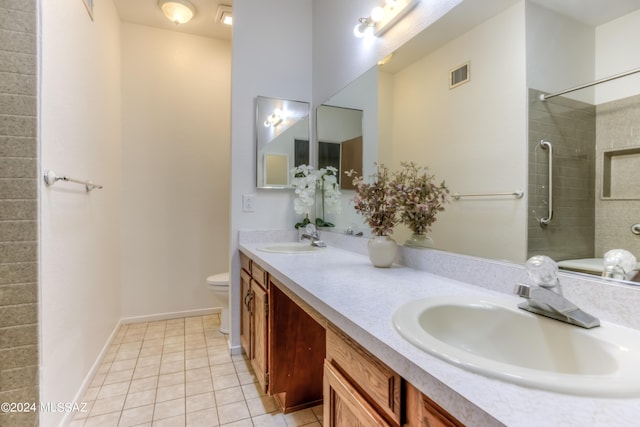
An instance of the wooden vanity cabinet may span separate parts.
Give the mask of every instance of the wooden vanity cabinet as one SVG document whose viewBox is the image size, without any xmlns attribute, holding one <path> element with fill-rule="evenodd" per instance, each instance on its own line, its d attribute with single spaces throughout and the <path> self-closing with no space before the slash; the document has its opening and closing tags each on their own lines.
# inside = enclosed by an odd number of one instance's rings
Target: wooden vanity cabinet
<svg viewBox="0 0 640 427">
<path fill-rule="evenodd" d="M 240 252 L 241 266 L 241 316 L 240 335 L 242 348 L 249 359 L 260 386 L 265 393 L 268 389 L 268 340 L 269 336 L 268 319 L 268 276 L 265 270 Z"/>
<path fill-rule="evenodd" d="M 322 366 L 325 354 L 325 336 L 324 319 L 263 269 L 241 252 L 241 316 L 240 335 L 242 348 L 251 362 L 252 367 L 263 391 L 273 396 L 285 413 L 320 404 L 323 396 L 322 381 Z"/>
</svg>

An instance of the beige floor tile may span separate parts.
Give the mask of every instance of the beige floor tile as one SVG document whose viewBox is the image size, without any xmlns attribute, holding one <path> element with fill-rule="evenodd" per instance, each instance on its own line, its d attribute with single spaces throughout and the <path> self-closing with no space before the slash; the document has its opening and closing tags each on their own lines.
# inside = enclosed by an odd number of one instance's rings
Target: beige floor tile
<svg viewBox="0 0 640 427">
<path fill-rule="evenodd" d="M 214 378 L 226 375 L 235 374 L 236 372 L 235 365 L 232 363 L 226 363 L 224 364 L 212 365 L 210 369 L 212 378 Z"/>
<path fill-rule="evenodd" d="M 258 383 L 251 383 L 253 384 L 242 385 L 241 388 L 243 392 L 246 399 L 250 399 L 260 397 L 265 395 L 265 394 L 261 387 Z"/>
<path fill-rule="evenodd" d="M 233 363 L 237 373 L 243 372 L 246 372 L 252 369 L 251 364 L 249 360 L 244 359 L 240 361 L 234 361 Z"/>
<path fill-rule="evenodd" d="M 291 427 L 297 427 L 306 425 L 318 421 L 314 414 L 310 408 L 299 411 L 286 414 L 284 416 L 288 426 Z"/>
<path fill-rule="evenodd" d="M 217 412 L 215 408 L 210 408 L 195 412 L 187 413 L 187 427 L 211 427 L 218 426 L 218 419 Z"/>
<path fill-rule="evenodd" d="M 114 361 L 118 361 L 130 359 L 135 359 L 139 356 L 140 350 L 119 350 L 116 354 L 114 360 Z"/>
<path fill-rule="evenodd" d="M 97 397 L 99 393 L 101 387 L 89 387 L 86 391 L 82 399 L 82 401 L 86 402 L 96 400 Z"/>
<path fill-rule="evenodd" d="M 199 368 L 192 369 L 185 371 L 185 376 L 187 381 L 192 381 L 211 378 L 210 370 L 208 366 Z"/>
<path fill-rule="evenodd" d="M 207 348 L 200 348 L 198 349 L 186 349 L 185 352 L 185 358 L 186 360 L 202 358 L 208 358 Z"/>
<path fill-rule="evenodd" d="M 252 371 L 248 371 L 244 372 L 240 372 L 237 374 L 240 384 L 243 385 L 249 384 L 257 382 L 257 378 L 256 377 Z"/>
<path fill-rule="evenodd" d="M 185 415 L 181 415 L 169 418 L 158 420 L 154 420 L 151 427 L 185 427 Z"/>
<path fill-rule="evenodd" d="M 227 353 L 222 353 L 218 352 L 212 353 L 209 349 L 209 362 L 211 366 L 219 364 L 231 363 L 232 361 L 231 356 Z M 210 349 L 210 347 L 207 348 Z"/>
<path fill-rule="evenodd" d="M 240 402 L 245 400 L 245 397 L 241 388 L 239 387 L 234 387 L 226 389 L 220 390 L 214 392 L 216 400 L 218 406 L 226 405 L 232 403 Z"/>
<path fill-rule="evenodd" d="M 131 381 L 132 377 L 133 377 L 134 369 L 128 369 L 124 370 L 118 371 L 108 373 L 103 383 L 103 385 L 111 384 L 116 383 L 127 381 Z"/>
<path fill-rule="evenodd" d="M 131 381 L 131 385 L 129 391 L 131 393 L 149 390 L 151 389 L 154 390 L 156 389 L 158 385 L 159 377 L 157 376 L 148 377 L 139 379 L 135 379 Z"/>
<path fill-rule="evenodd" d="M 273 412 L 278 410 L 278 406 L 275 400 L 270 396 L 263 396 L 258 398 L 246 400 L 247 406 L 252 417 L 269 413 Z"/>
<path fill-rule="evenodd" d="M 163 360 L 160 366 L 160 374 L 166 374 L 181 371 L 181 372 L 185 370 L 185 363 L 183 360 L 173 361 L 165 361 Z"/>
<path fill-rule="evenodd" d="M 95 375 L 91 382 L 89 386 L 90 388 L 99 387 L 103 384 L 106 377 L 106 374 L 98 374 L 96 375 Z"/>
<path fill-rule="evenodd" d="M 186 395 L 188 396 L 195 395 L 207 392 L 213 392 L 213 385 L 211 379 L 201 379 L 203 380 L 189 381 L 186 382 Z"/>
<path fill-rule="evenodd" d="M 216 401 L 213 392 L 206 392 L 208 393 L 197 394 L 199 395 L 188 396 L 186 399 L 186 412 L 189 413 L 212 408 L 216 408 Z"/>
<path fill-rule="evenodd" d="M 236 374 L 231 374 L 229 375 L 225 375 L 217 377 L 212 379 L 213 385 L 215 391 L 224 389 L 234 387 L 240 386 L 240 383 Z"/>
<path fill-rule="evenodd" d="M 185 397 L 185 384 L 175 384 L 177 385 L 172 385 L 164 387 L 159 387 L 157 390 L 156 399 L 156 403 L 172 400 Z"/>
<path fill-rule="evenodd" d="M 157 355 L 142 357 L 137 358 L 136 368 L 138 367 L 159 366 L 161 362 L 161 355 L 159 354 Z"/>
<path fill-rule="evenodd" d="M 267 414 L 252 417 L 252 420 L 254 427 L 287 427 L 286 422 L 282 413 L 271 413 Z"/>
<path fill-rule="evenodd" d="M 316 417 L 319 422 L 322 423 L 323 417 L 323 405 L 318 405 L 311 408 L 312 411 Z"/>
<path fill-rule="evenodd" d="M 177 399 L 161 402 L 155 404 L 155 409 L 153 419 L 154 421 L 167 418 L 171 418 L 176 416 L 185 414 L 185 397 Z"/>
<path fill-rule="evenodd" d="M 178 373 L 163 374 L 159 376 L 158 387 L 163 387 L 177 384 L 181 384 L 185 382 L 185 376 L 184 372 L 176 372 Z"/>
<path fill-rule="evenodd" d="M 125 409 L 122 413 L 118 426 L 121 427 L 126 427 L 137 426 L 143 423 L 151 422 L 153 418 L 154 409 L 154 405 L 148 405 L 144 406 L 138 407 L 131 409 Z"/>
<path fill-rule="evenodd" d="M 119 352 L 138 351 L 141 349 L 142 344 L 142 340 L 138 340 L 138 341 L 129 342 L 121 344 L 119 351 L 118 349 Z"/>
<path fill-rule="evenodd" d="M 204 356 L 206 357 L 194 358 L 186 359 L 185 362 L 185 367 L 187 370 L 199 368 L 203 367 L 207 367 L 209 366 L 209 362 L 208 357 Z"/>
<path fill-rule="evenodd" d="M 103 399 L 97 399 L 94 403 L 92 408 L 89 414 L 89 418 L 94 416 L 101 415 L 117 411 L 121 411 L 123 408 L 126 395 L 119 396 Z"/>
<path fill-rule="evenodd" d="M 136 392 L 131 392 L 127 395 L 124 406 L 125 409 L 129 409 L 143 406 L 155 403 L 157 389 L 155 387 L 148 390 Z"/>
<path fill-rule="evenodd" d="M 168 325 L 165 331 L 165 339 L 169 337 L 178 336 L 183 336 L 184 334 L 184 327 L 182 326 L 170 326 Z"/>
<path fill-rule="evenodd" d="M 184 352 L 184 345 L 183 343 L 169 344 L 165 344 L 163 347 L 162 353 L 164 354 L 169 353 L 180 352 Z"/>
<path fill-rule="evenodd" d="M 115 383 L 111 384 L 103 385 L 100 390 L 98 394 L 97 399 L 103 399 L 127 394 L 130 384 L 130 380 L 125 382 Z"/>
<path fill-rule="evenodd" d="M 221 423 L 221 427 L 253 427 L 253 425 L 252 421 L 249 417 L 248 419 L 244 419 L 237 421 L 229 423 L 222 425 Z"/>
<path fill-rule="evenodd" d="M 222 425 L 250 417 L 246 402 L 242 401 L 240 402 L 233 403 L 226 405 L 222 405 L 217 407 L 218 413 L 218 418 L 221 425 Z"/>
<path fill-rule="evenodd" d="M 117 427 L 121 413 L 119 412 L 110 413 L 101 415 L 87 418 L 85 423 L 85 427 Z"/>
<path fill-rule="evenodd" d="M 132 379 L 134 380 L 151 377 L 159 375 L 160 365 L 157 365 L 136 367 L 133 374 Z"/>
<path fill-rule="evenodd" d="M 112 363 L 109 372 L 113 372 L 132 369 L 136 366 L 137 359 L 126 359 L 128 360 L 115 361 Z"/>
</svg>

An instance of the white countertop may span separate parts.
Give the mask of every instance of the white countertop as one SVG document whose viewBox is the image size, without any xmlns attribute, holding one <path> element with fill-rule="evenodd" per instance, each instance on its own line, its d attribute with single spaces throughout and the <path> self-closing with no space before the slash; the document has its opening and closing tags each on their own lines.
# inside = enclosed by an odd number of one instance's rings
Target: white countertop
<svg viewBox="0 0 640 427">
<path fill-rule="evenodd" d="M 395 330 L 391 321 L 392 315 L 401 305 L 419 298 L 450 295 L 496 295 L 513 299 L 514 308 L 520 299 L 429 273 L 397 265 L 387 269 L 379 269 L 372 266 L 367 256 L 333 247 L 317 252 L 301 254 L 285 254 L 269 253 L 258 250 L 265 243 L 240 243 L 240 249 L 330 321 L 340 328 L 408 381 L 430 397 L 466 425 L 477 427 L 498 425 L 519 426 L 640 426 L 640 398 L 621 399 L 584 397 L 555 393 L 524 387 L 483 376 L 457 367 L 424 352 L 403 339 Z"/>
</svg>

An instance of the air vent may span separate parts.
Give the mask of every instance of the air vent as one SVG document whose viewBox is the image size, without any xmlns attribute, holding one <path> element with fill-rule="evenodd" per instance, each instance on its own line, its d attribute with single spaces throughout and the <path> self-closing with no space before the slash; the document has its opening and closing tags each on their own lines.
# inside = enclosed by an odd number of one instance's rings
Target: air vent
<svg viewBox="0 0 640 427">
<path fill-rule="evenodd" d="M 450 89 L 457 87 L 469 81 L 470 79 L 470 61 L 450 71 Z"/>
</svg>

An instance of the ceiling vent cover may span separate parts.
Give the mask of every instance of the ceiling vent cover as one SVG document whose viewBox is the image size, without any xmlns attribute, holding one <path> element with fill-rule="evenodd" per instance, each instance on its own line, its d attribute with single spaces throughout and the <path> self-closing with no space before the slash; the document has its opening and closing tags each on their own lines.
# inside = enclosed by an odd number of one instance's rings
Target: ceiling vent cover
<svg viewBox="0 0 640 427">
<path fill-rule="evenodd" d="M 464 64 L 455 68 L 450 71 L 450 83 L 449 87 L 452 89 L 466 83 L 470 80 L 470 61 Z"/>
</svg>

